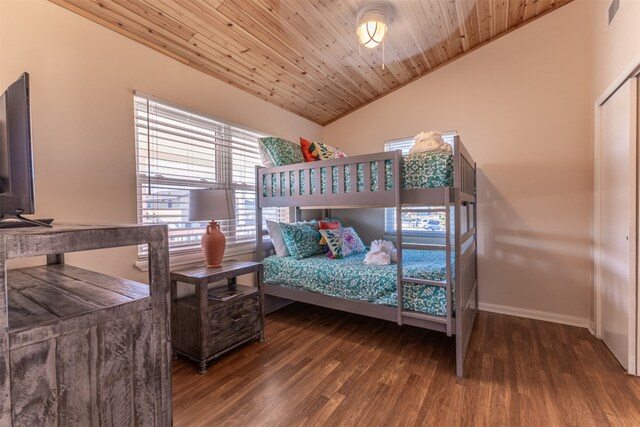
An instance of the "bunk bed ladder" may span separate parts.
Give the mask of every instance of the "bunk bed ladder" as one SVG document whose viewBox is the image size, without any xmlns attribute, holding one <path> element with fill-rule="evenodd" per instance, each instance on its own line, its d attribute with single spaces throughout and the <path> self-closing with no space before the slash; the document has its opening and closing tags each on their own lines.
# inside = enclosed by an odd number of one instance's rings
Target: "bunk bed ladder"
<svg viewBox="0 0 640 427">
<path fill-rule="evenodd" d="M 396 149 L 393 164 L 392 177 L 393 181 L 392 188 L 395 194 L 396 222 L 396 243 L 397 259 L 396 263 L 397 269 L 397 321 L 398 325 L 403 325 L 402 315 L 403 317 L 403 270 L 402 263 L 403 265 L 402 222 L 402 217 L 401 180 L 401 172 L 400 168 L 401 160 L 401 151 Z"/>
<path fill-rule="evenodd" d="M 255 201 L 255 214 L 256 236 L 256 246 L 255 261 L 260 262 L 264 259 L 263 239 L 262 218 L 262 209 L 260 205 L 260 192 L 262 188 L 260 176 L 260 166 L 255 166 L 256 176 Z"/>
<path fill-rule="evenodd" d="M 453 293 L 452 278 L 452 267 L 451 258 L 452 254 L 451 235 L 451 205 L 450 200 L 451 196 L 451 192 L 449 188 L 445 192 L 445 216 L 446 220 L 445 245 L 446 269 L 446 281 L 448 286 L 446 290 L 446 329 L 447 336 L 453 336 L 452 297 Z M 457 209 L 454 216 L 456 230 L 459 225 L 459 214 Z M 459 234 L 456 231 L 455 235 L 457 240 Z M 454 200 L 457 206 L 458 201 Z"/>
<path fill-rule="evenodd" d="M 450 204 L 450 189 L 446 188 L 444 192 L 444 208 L 436 208 L 418 209 L 409 207 L 403 208 L 400 187 L 394 184 L 396 217 L 397 283 L 397 325 L 403 325 L 403 317 L 418 319 L 437 323 L 446 324 L 446 331 L 448 336 L 452 336 L 453 328 L 451 309 L 451 256 L 450 223 L 451 219 Z M 402 214 L 406 212 L 439 212 L 445 212 L 446 224 L 446 241 L 445 245 L 403 243 Z M 403 249 L 432 250 L 440 250 L 445 249 L 447 260 L 445 281 L 435 281 L 403 276 Z M 404 283 L 414 283 L 441 287 L 445 289 L 446 294 L 447 316 L 436 316 L 424 313 L 403 310 Z M 401 152 L 397 150 L 393 166 L 393 182 L 400 182 L 400 168 Z"/>
<path fill-rule="evenodd" d="M 449 337 L 453 335 L 453 326 L 452 303 L 453 288 L 452 284 L 453 274 L 452 256 L 453 252 L 451 222 L 452 218 L 451 207 L 451 201 L 452 189 L 446 188 L 443 194 L 443 208 L 404 208 L 401 206 L 396 206 L 396 219 L 398 255 L 398 307 L 402 307 L 403 285 L 409 283 L 434 286 L 444 288 L 446 295 L 446 316 L 436 316 L 417 312 L 398 309 L 398 323 L 402 325 L 402 320 L 403 316 L 425 320 L 446 325 L 446 332 Z M 445 244 L 405 243 L 402 242 L 402 214 L 407 212 L 420 213 L 429 212 L 427 213 L 442 212 L 445 214 Z M 444 281 L 429 280 L 412 277 L 407 277 L 403 276 L 401 268 L 401 259 L 402 249 L 427 250 L 444 250 L 446 258 L 446 277 Z"/>
<path fill-rule="evenodd" d="M 398 325 L 403 325 L 403 318 L 414 318 L 441 324 L 445 324 L 447 336 L 454 336 L 453 299 L 453 287 L 454 269 L 459 267 L 459 259 L 453 265 L 452 258 L 455 249 L 456 258 L 459 257 L 460 243 L 460 199 L 459 194 L 455 188 L 445 187 L 442 194 L 442 208 L 431 207 L 427 208 L 403 207 L 400 187 L 401 179 L 401 154 L 398 149 L 395 154 L 392 171 L 396 216 L 397 280 L 397 321 Z M 445 212 L 445 240 L 444 245 L 403 243 L 402 214 L 408 212 Z M 446 276 L 445 281 L 433 281 L 403 276 L 403 249 L 432 250 L 444 250 L 446 259 Z M 436 316 L 418 312 L 403 310 L 404 283 L 413 283 L 440 287 L 445 289 L 446 316 Z M 458 146 L 459 140 L 456 135 L 454 147 Z M 461 177 L 457 176 L 454 180 L 459 183 Z M 456 208 L 452 215 L 452 207 Z M 451 223 L 455 217 L 455 224 Z"/>
</svg>

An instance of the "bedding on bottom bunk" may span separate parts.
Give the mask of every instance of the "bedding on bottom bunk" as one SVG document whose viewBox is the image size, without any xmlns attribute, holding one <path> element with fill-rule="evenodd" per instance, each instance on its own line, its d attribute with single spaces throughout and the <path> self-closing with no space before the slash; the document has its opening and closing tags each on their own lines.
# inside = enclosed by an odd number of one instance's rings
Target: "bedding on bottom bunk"
<svg viewBox="0 0 640 427">
<path fill-rule="evenodd" d="M 265 283 L 301 290 L 309 291 L 340 298 L 349 299 L 384 305 L 397 306 L 397 286 L 396 282 L 397 268 L 396 264 L 386 265 L 363 265 L 364 253 L 340 259 L 330 259 L 321 254 L 298 260 L 291 257 L 270 256 L 263 260 Z M 403 250 L 403 276 L 438 281 L 446 281 L 446 256 L 444 251 Z M 437 286 L 414 284 L 405 284 L 404 289 L 403 309 L 439 316 L 446 316 L 446 289 Z"/>
</svg>

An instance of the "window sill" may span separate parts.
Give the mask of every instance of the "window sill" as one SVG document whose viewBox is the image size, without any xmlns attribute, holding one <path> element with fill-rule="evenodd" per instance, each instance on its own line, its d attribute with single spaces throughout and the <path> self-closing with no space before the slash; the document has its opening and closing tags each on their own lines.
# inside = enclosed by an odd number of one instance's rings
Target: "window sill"
<svg viewBox="0 0 640 427">
<path fill-rule="evenodd" d="M 445 238 L 447 232 L 443 231 L 431 231 L 409 230 L 404 230 L 402 234 L 404 236 L 412 236 L 428 238 L 441 238 L 439 239 Z M 396 231 L 385 231 L 384 236 L 386 238 L 391 238 L 396 239 Z"/>
<path fill-rule="evenodd" d="M 193 266 L 204 265 L 204 261 L 202 252 L 196 252 L 194 253 L 170 256 L 169 265 L 170 269 L 184 268 Z M 255 245 L 241 245 L 243 246 L 229 247 L 225 250 L 225 255 L 224 259 L 235 256 L 249 254 L 255 254 Z M 140 259 L 134 263 L 134 266 L 141 271 L 146 272 L 148 271 L 148 259 Z"/>
</svg>

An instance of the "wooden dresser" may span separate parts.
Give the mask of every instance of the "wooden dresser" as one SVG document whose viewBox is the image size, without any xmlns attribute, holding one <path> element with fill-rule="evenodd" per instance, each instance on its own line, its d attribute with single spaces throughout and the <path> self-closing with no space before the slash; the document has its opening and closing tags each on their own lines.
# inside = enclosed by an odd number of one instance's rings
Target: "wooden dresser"
<svg viewBox="0 0 640 427">
<path fill-rule="evenodd" d="M 0 425 L 131 425 L 170 426 L 172 421 L 169 315 L 169 290 L 167 236 L 166 226 L 55 226 L 51 228 L 0 229 L 0 414 Z M 135 282 L 65 265 L 64 253 L 148 243 L 149 253 L 149 286 Z M 6 271 L 6 259 L 47 255 L 47 265 Z"/>
</svg>

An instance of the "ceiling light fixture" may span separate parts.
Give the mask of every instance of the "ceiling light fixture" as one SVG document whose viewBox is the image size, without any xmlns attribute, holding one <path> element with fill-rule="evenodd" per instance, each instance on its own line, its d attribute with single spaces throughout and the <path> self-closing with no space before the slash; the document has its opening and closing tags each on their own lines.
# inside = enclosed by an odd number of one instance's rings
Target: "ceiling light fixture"
<svg viewBox="0 0 640 427">
<path fill-rule="evenodd" d="M 386 10 L 383 5 L 379 4 L 363 5 L 358 14 L 358 22 L 357 33 L 361 44 L 368 48 L 374 48 L 382 42 L 386 34 L 388 27 L 388 22 Z"/>
<path fill-rule="evenodd" d="M 357 16 L 357 34 L 360 44 L 368 48 L 372 49 L 382 44 L 383 55 L 382 62 L 383 71 L 385 67 L 384 60 L 384 45 L 383 41 L 388 30 L 388 10 L 385 3 L 378 2 L 366 4 L 360 7 Z"/>
</svg>

